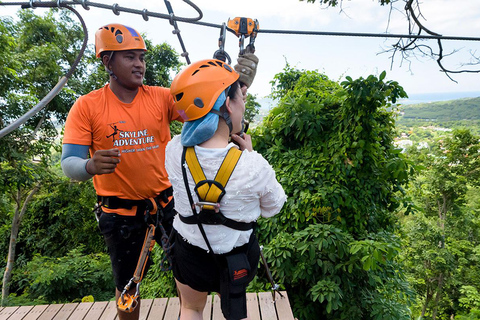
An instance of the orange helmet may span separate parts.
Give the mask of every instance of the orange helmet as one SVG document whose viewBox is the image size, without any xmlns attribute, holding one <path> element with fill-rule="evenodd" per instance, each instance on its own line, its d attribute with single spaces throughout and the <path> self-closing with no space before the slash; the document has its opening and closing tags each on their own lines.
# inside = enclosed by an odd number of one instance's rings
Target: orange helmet
<svg viewBox="0 0 480 320">
<path fill-rule="evenodd" d="M 192 121 L 201 118 L 210 112 L 221 93 L 231 85 L 239 78 L 239 74 L 234 71 L 232 67 L 220 60 L 208 59 L 193 63 L 183 70 L 176 76 L 171 85 L 170 90 L 174 100 L 176 109 L 185 121 Z"/>
<path fill-rule="evenodd" d="M 146 46 L 144 41 L 140 34 L 134 29 L 121 24 L 108 24 L 98 29 L 95 34 L 95 43 L 96 57 L 98 58 L 103 51 L 117 51 L 137 49 L 147 51 Z"/>
</svg>

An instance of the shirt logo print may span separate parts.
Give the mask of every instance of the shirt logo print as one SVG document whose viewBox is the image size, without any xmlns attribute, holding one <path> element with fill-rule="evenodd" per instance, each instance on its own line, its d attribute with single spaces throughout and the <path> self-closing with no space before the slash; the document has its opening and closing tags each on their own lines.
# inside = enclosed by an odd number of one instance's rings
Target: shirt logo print
<svg viewBox="0 0 480 320">
<path fill-rule="evenodd" d="M 112 138 L 112 142 L 115 143 L 116 139 L 116 137 L 115 136 L 120 133 L 118 132 L 123 132 L 123 130 L 119 129 L 116 124 L 119 123 L 127 123 L 124 121 L 117 121 L 119 122 L 111 123 L 109 125 L 113 131 L 111 134 L 106 136 L 106 138 Z"/>
</svg>

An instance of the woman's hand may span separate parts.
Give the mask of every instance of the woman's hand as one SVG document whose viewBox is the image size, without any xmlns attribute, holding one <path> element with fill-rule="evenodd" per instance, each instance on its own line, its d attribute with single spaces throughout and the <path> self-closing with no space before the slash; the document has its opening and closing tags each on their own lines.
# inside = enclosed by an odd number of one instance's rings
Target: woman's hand
<svg viewBox="0 0 480 320">
<path fill-rule="evenodd" d="M 234 140 L 240 148 L 240 150 L 244 150 L 253 151 L 251 136 L 245 133 L 241 136 L 237 134 L 232 134 L 231 136 L 232 140 Z"/>
</svg>

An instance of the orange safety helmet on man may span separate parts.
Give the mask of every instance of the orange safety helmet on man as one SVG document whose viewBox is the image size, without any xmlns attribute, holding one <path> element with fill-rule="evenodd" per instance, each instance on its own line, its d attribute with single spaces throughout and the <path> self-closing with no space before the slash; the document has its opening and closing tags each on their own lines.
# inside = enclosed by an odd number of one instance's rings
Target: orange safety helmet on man
<svg viewBox="0 0 480 320">
<path fill-rule="evenodd" d="M 173 81 L 170 88 L 171 93 L 175 102 L 176 109 L 185 121 L 192 121 L 201 118 L 210 112 L 221 93 L 234 83 L 239 78 L 239 74 L 234 71 L 230 66 L 221 60 L 208 59 L 196 62 L 190 65 L 178 74 Z"/>
<path fill-rule="evenodd" d="M 99 28 L 95 34 L 95 43 L 96 57 L 99 58 L 102 52 L 107 51 L 139 50 L 147 51 L 146 46 L 144 41 L 140 34 L 133 28 L 120 24 L 109 24 Z"/>
</svg>

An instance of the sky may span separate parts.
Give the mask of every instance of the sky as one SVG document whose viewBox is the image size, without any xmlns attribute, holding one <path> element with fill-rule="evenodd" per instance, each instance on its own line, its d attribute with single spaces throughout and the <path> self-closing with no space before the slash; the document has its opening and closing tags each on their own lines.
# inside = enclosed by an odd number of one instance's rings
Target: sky
<svg viewBox="0 0 480 320">
<path fill-rule="evenodd" d="M 452 74 L 457 84 L 443 74 L 435 61 L 430 58 L 418 56 L 410 58 L 409 62 L 396 55 L 392 62 L 392 52 L 387 52 L 397 40 L 392 38 L 377 38 L 275 34 L 259 32 L 255 42 L 256 54 L 260 60 L 255 80 L 249 92 L 261 99 L 271 92 L 271 82 L 277 73 L 282 72 L 287 62 L 298 69 L 315 70 L 324 73 L 332 80 L 341 81 L 347 76 L 354 78 L 365 77 L 371 74 L 378 75 L 385 70 L 388 80 L 397 80 L 410 96 L 434 93 L 442 94 L 457 93 L 457 97 L 470 96 L 474 92 L 480 96 L 480 74 L 474 73 Z M 344 0 L 341 7 L 326 7 L 316 3 L 294 0 L 192 0 L 203 12 L 202 22 L 220 24 L 236 17 L 246 17 L 257 19 L 261 30 L 287 30 L 378 33 L 408 34 L 408 23 L 403 10 L 404 1 L 398 1 L 398 8 L 391 11 L 389 6 L 380 6 L 377 0 Z M 423 16 L 422 23 L 431 30 L 446 36 L 479 37 L 480 23 L 480 0 L 424 0 L 421 6 Z M 77 8 L 87 24 L 90 45 L 94 43 L 94 33 L 100 26 L 110 23 L 123 23 L 146 35 L 155 44 L 166 42 L 178 52 L 182 51 L 177 36 L 172 33 L 173 28 L 167 20 L 151 17 L 146 21 L 139 15 L 122 12 L 117 16 L 111 10 L 93 7 L 86 11 L 79 4 Z M 178 26 L 191 61 L 211 58 L 217 49 L 220 29 L 179 22 Z M 480 41 L 444 41 L 444 52 L 451 55 L 444 59 L 445 67 L 455 70 L 472 61 L 472 53 L 480 55 Z M 167 13 L 164 1 L 140 0 L 133 1 L 125 0 L 97 0 L 93 2 L 111 5 L 117 3 L 122 7 L 161 13 Z M 170 0 L 175 14 L 182 17 L 196 17 L 198 13 L 182 0 Z M 225 49 L 232 58 L 234 64 L 239 51 L 238 39 L 233 33 L 227 32 Z M 14 16 L 18 6 L 0 6 L 0 15 Z M 425 40 L 420 43 L 436 48 L 436 40 Z M 47 9 L 36 8 L 39 14 Z"/>
</svg>

